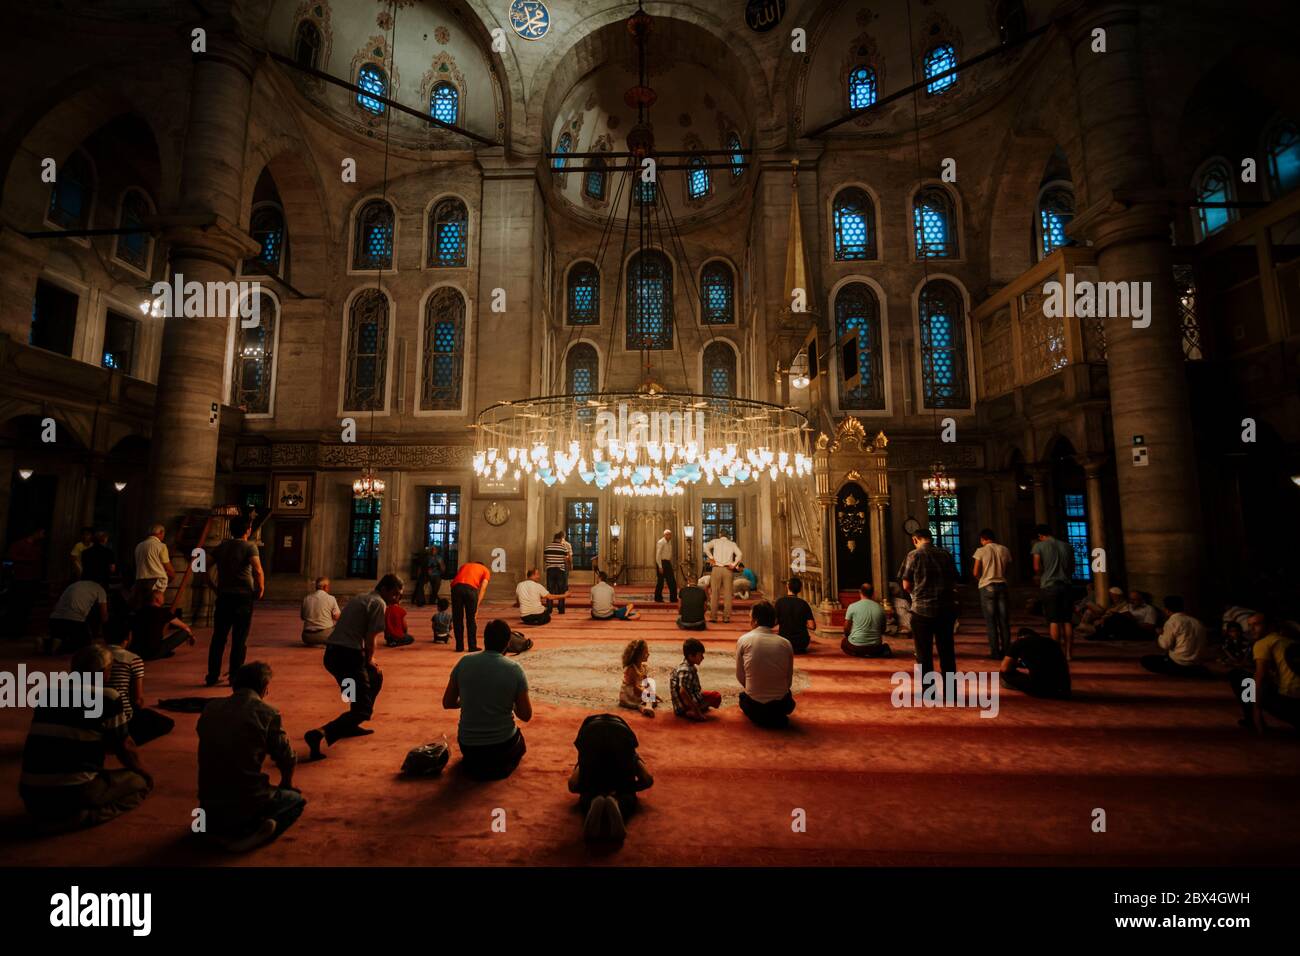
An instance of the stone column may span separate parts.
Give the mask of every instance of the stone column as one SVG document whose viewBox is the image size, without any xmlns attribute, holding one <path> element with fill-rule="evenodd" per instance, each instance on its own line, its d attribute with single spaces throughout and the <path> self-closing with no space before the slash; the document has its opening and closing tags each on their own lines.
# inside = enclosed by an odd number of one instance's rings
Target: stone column
<svg viewBox="0 0 1300 956">
<path fill-rule="evenodd" d="M 1031 486 L 1034 498 L 1035 521 L 1039 524 L 1050 524 L 1047 494 L 1048 467 L 1041 465 L 1030 465 L 1026 468 L 1030 476 Z"/>
<path fill-rule="evenodd" d="M 5 263 L 5 268 L 0 271 L 0 333 L 8 334 L 15 342 L 27 345 L 32 322 L 33 300 L 36 284 L 53 243 L 27 239 L 10 226 L 0 226 L 0 257 Z"/>
<path fill-rule="evenodd" d="M 1140 283 L 1149 312 L 1139 328 L 1128 318 L 1106 320 L 1110 399 L 1126 566 L 1131 585 L 1158 594 L 1182 594 L 1193 611 L 1200 586 L 1203 540 L 1189 401 L 1172 272 L 1168 195 L 1159 190 L 1142 67 L 1141 13 L 1135 4 L 1114 2 L 1082 9 L 1071 25 L 1089 206 L 1077 220 L 1074 235 L 1092 240 L 1102 282 Z M 1145 467 L 1131 465 L 1128 451 L 1139 434 L 1149 452 Z M 1091 52 L 1093 30 L 1105 30 L 1106 53 Z"/>
<path fill-rule="evenodd" d="M 870 510 L 871 556 L 872 581 L 878 601 L 882 601 L 889 595 L 885 553 L 886 533 L 885 510 L 889 503 L 889 496 L 872 494 L 869 498 Z"/>
<path fill-rule="evenodd" d="M 164 234 L 170 248 L 171 273 L 189 283 L 223 283 L 232 281 L 238 260 L 256 252 L 258 245 L 237 228 L 253 66 L 253 52 L 234 38 L 208 31 L 209 53 L 195 57 L 178 210 Z M 151 443 L 149 487 L 155 518 L 172 526 L 185 511 L 212 507 L 218 443 L 218 426 L 210 423 L 211 403 L 224 404 L 222 391 L 227 335 L 231 318 L 222 315 L 183 316 L 175 303 L 172 316 L 165 320 Z"/>
<path fill-rule="evenodd" d="M 1104 567 L 1109 568 L 1110 557 L 1106 550 L 1105 518 L 1102 491 L 1102 471 L 1106 458 L 1089 458 L 1082 462 L 1086 477 L 1086 505 L 1088 521 L 1088 535 L 1091 549 L 1101 549 L 1104 557 Z M 1095 603 L 1104 608 L 1109 606 L 1109 571 L 1092 571 Z"/>
</svg>

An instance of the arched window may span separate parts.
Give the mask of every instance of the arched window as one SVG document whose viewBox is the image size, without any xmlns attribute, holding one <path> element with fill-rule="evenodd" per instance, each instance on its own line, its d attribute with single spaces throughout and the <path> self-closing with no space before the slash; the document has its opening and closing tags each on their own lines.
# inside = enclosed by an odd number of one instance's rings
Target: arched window
<svg viewBox="0 0 1300 956">
<path fill-rule="evenodd" d="M 1221 160 L 1214 160 L 1204 167 L 1195 184 L 1197 202 L 1219 204 L 1231 202 L 1233 198 L 1232 178 L 1226 163 Z M 1235 209 L 1223 205 L 1197 206 L 1197 215 L 1200 238 L 1204 239 L 1236 219 Z"/>
<path fill-rule="evenodd" d="M 640 179 L 639 174 L 633 174 L 637 176 L 635 187 L 635 197 L 638 204 L 651 206 L 655 205 L 657 196 L 657 181 L 652 179 L 648 181 Z"/>
<path fill-rule="evenodd" d="M 834 258 L 838 261 L 877 259 L 874 205 L 870 197 L 863 189 L 847 188 L 837 194 L 833 203 Z"/>
<path fill-rule="evenodd" d="M 386 104 L 376 97 L 387 97 L 387 76 L 382 67 L 373 63 L 366 63 L 359 69 L 356 85 L 364 92 L 357 92 L 356 103 L 362 108 L 375 114 L 383 114 L 386 109 Z"/>
<path fill-rule="evenodd" d="M 79 151 L 75 151 L 56 172 L 58 177 L 52 187 L 47 219 L 55 225 L 70 230 L 76 230 L 89 228 L 93 198 L 93 174 L 88 159 Z"/>
<path fill-rule="evenodd" d="M 914 200 L 915 245 L 917 258 L 954 258 L 959 254 L 952 203 L 948 193 L 939 187 L 928 187 L 919 191 Z"/>
<path fill-rule="evenodd" d="M 673 285 L 671 264 L 663 253 L 655 250 L 646 250 L 636 254 L 630 261 L 627 268 L 627 350 L 664 350 L 673 348 Z"/>
<path fill-rule="evenodd" d="M 378 289 L 368 289 L 357 294 L 351 305 L 348 324 L 348 345 L 345 357 L 346 371 L 344 410 L 351 411 L 383 410 L 385 400 L 386 372 L 389 317 L 388 299 Z"/>
<path fill-rule="evenodd" d="M 848 97 L 850 109 L 861 109 L 871 106 L 876 102 L 877 92 L 877 82 L 875 69 L 864 65 L 854 66 L 849 72 L 847 80 L 848 86 Z"/>
<path fill-rule="evenodd" d="M 714 341 L 705 348 L 703 357 L 704 394 L 719 398 L 736 396 L 737 366 L 736 352 L 727 343 Z"/>
<path fill-rule="evenodd" d="M 295 35 L 294 60 L 298 65 L 310 69 L 319 69 L 320 65 L 319 59 L 323 43 L 320 31 L 316 23 L 308 18 L 299 22 Z"/>
<path fill-rule="evenodd" d="M 1027 17 L 1023 0 L 999 0 L 996 7 L 995 14 L 1000 44 L 1005 46 L 1018 40 L 1023 36 L 1027 28 Z"/>
<path fill-rule="evenodd" d="M 595 157 L 588 161 L 591 167 L 584 176 L 583 185 L 584 194 L 590 199 L 600 202 L 605 199 L 607 175 L 605 171 L 605 161 L 599 157 Z"/>
<path fill-rule="evenodd" d="M 257 206 L 250 219 L 250 236 L 260 244 L 260 253 L 248 262 L 257 264 L 247 271 L 256 273 L 264 270 L 276 275 L 281 274 L 281 266 L 284 241 L 284 225 L 283 214 L 278 206 L 268 204 Z"/>
<path fill-rule="evenodd" d="M 561 135 L 556 146 L 555 153 L 560 154 L 568 154 L 572 149 L 572 138 L 569 132 L 565 131 Z M 554 158 L 553 167 L 556 171 L 562 171 L 567 164 L 567 157 L 558 155 Z"/>
<path fill-rule="evenodd" d="M 599 361 L 596 349 L 588 343 L 577 343 L 569 351 L 566 358 L 566 384 L 569 395 L 584 396 L 596 393 L 598 386 Z"/>
<path fill-rule="evenodd" d="M 690 159 L 688 163 L 688 194 L 690 199 L 695 200 L 702 199 L 708 196 L 711 190 L 711 178 L 705 161 L 702 157 L 696 156 Z"/>
<path fill-rule="evenodd" d="M 885 397 L 881 315 L 877 296 L 870 286 L 862 282 L 852 282 L 844 285 L 836 293 L 834 306 L 837 336 L 841 341 L 846 336 L 856 333 L 860 382 L 856 388 L 846 390 L 840 385 L 839 404 L 842 409 L 882 409 L 886 408 Z"/>
<path fill-rule="evenodd" d="M 441 200 L 434 205 L 430 213 L 428 263 L 430 267 L 445 268 L 463 267 L 467 264 L 468 232 L 468 214 L 465 204 L 459 199 L 450 197 Z"/>
<path fill-rule="evenodd" d="M 1266 151 L 1270 186 L 1273 197 L 1278 197 L 1290 191 L 1300 184 L 1300 134 L 1295 123 L 1287 121 L 1276 124 L 1270 131 L 1266 140 Z"/>
<path fill-rule="evenodd" d="M 738 132 L 732 131 L 727 137 L 726 149 L 730 155 L 731 167 L 731 172 L 733 179 L 737 179 L 745 172 L 745 156 Z"/>
<path fill-rule="evenodd" d="M 136 232 L 117 236 L 114 251 L 115 258 L 143 273 L 149 274 L 151 266 L 153 239 L 149 232 Z M 132 188 L 123 195 L 119 212 L 118 227 L 125 229 L 144 229 L 144 219 L 152 213 L 152 207 L 146 195 L 142 191 Z"/>
<path fill-rule="evenodd" d="M 929 96 L 942 93 L 957 82 L 958 73 L 951 73 L 946 76 L 940 75 L 957 67 L 957 60 L 954 48 L 948 44 L 941 44 L 932 48 L 924 57 L 924 73 L 927 80 L 926 91 Z"/>
<path fill-rule="evenodd" d="M 277 304 L 273 296 L 260 292 L 258 303 L 258 323 L 250 328 L 245 328 L 243 321 L 235 320 L 235 341 L 232 374 L 231 405 L 249 414 L 270 414 L 271 406 L 275 335 L 278 322 Z"/>
<path fill-rule="evenodd" d="M 434 291 L 428 298 L 425 314 L 422 366 L 422 391 L 421 408 L 426 409 L 456 409 L 460 408 L 466 307 L 464 298 L 455 288 L 443 287 Z"/>
<path fill-rule="evenodd" d="M 1074 216 L 1074 203 L 1071 191 L 1063 187 L 1054 187 L 1043 191 L 1039 201 L 1038 231 L 1039 237 L 1038 247 L 1040 259 L 1049 255 L 1057 248 L 1071 244 L 1065 233 L 1065 228 Z"/>
<path fill-rule="evenodd" d="M 951 283 L 941 280 L 933 280 L 924 287 L 919 298 L 920 353 L 924 407 L 929 408 L 969 408 L 969 390 L 967 369 L 964 308 L 961 294 Z"/>
<path fill-rule="evenodd" d="M 733 324 L 735 320 L 734 281 L 733 271 L 727 263 L 715 260 L 706 264 L 701 273 L 700 291 L 702 302 L 702 319 L 707 324 Z"/>
<path fill-rule="evenodd" d="M 447 81 L 443 81 L 436 84 L 431 91 L 430 102 L 430 114 L 436 119 L 443 123 L 454 124 L 458 123 L 459 107 L 459 91 L 455 85 Z"/>
<path fill-rule="evenodd" d="M 593 325 L 599 323 L 600 313 L 600 286 L 599 273 L 595 265 L 589 262 L 582 262 L 573 266 L 568 275 L 567 308 L 567 324 L 572 325 Z"/>
<path fill-rule="evenodd" d="M 392 268 L 393 260 L 394 215 L 392 207 L 383 199 L 372 199 L 357 212 L 354 236 L 353 270 L 379 270 Z"/>
</svg>

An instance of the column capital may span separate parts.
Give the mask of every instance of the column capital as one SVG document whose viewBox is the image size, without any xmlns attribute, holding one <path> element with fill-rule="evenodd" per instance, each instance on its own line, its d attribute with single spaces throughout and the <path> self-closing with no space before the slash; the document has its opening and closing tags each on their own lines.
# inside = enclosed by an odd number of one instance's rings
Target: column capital
<svg viewBox="0 0 1300 956">
<path fill-rule="evenodd" d="M 1076 459 L 1085 472 L 1086 478 L 1091 481 L 1100 479 L 1102 470 L 1109 460 L 1109 456 L 1103 455 L 1096 455 L 1094 456 L 1078 456 Z"/>
<path fill-rule="evenodd" d="M 234 271 L 239 262 L 260 252 L 260 244 L 233 223 L 219 215 L 210 213 L 194 213 L 165 217 L 163 223 L 162 239 L 169 244 L 173 260 L 183 258 L 207 259 Z"/>
<path fill-rule="evenodd" d="M 216 30 L 208 29 L 206 42 L 207 48 L 205 52 L 194 54 L 193 59 L 196 64 L 205 63 L 220 63 L 236 69 L 251 81 L 261 56 L 252 46 L 229 29 Z"/>
<path fill-rule="evenodd" d="M 1165 189 L 1133 189 L 1129 190 L 1110 190 L 1080 213 L 1068 226 L 1067 231 L 1072 238 L 1091 241 L 1096 252 L 1124 243 L 1155 240 L 1167 244 L 1170 240 L 1170 224 L 1180 199 L 1186 198 L 1182 191 Z"/>
</svg>

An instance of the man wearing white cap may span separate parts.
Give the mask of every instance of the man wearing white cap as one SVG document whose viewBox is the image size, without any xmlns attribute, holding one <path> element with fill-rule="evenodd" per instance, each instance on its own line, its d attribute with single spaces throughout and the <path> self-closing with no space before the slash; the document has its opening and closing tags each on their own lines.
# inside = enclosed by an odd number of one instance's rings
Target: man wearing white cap
<svg viewBox="0 0 1300 956">
<path fill-rule="evenodd" d="M 657 575 L 656 587 L 654 599 L 656 603 L 663 603 L 663 588 L 666 580 L 669 588 L 669 602 L 676 603 L 678 599 L 676 579 L 672 559 L 673 552 L 672 543 L 672 533 L 670 529 L 665 529 L 662 536 L 656 544 L 655 556 Z"/>
</svg>

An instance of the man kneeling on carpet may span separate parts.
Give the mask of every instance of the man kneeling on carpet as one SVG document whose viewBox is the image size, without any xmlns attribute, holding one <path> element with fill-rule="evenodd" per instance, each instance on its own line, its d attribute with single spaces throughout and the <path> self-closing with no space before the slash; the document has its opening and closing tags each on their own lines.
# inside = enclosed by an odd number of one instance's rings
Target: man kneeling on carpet
<svg viewBox="0 0 1300 956">
<path fill-rule="evenodd" d="M 609 582 L 606 572 L 597 571 L 598 583 L 591 588 L 591 618 L 601 620 L 615 619 L 620 620 L 635 620 L 640 618 L 640 613 L 635 611 L 635 606 L 631 602 L 621 607 L 615 605 L 615 589 Z"/>
<path fill-rule="evenodd" d="M 638 742 L 634 733 L 621 716 L 597 713 L 584 719 L 574 743 L 580 757 L 568 781 L 568 790 L 580 796 L 579 806 L 585 813 L 584 836 L 588 841 L 622 842 L 626 834 L 625 821 L 637 810 L 638 802 L 637 793 L 652 787 L 653 778 L 637 753 Z"/>
<path fill-rule="evenodd" d="M 566 599 L 569 591 L 558 594 L 551 593 L 540 581 L 540 571 L 536 568 L 530 568 L 525 579 L 516 586 L 517 603 L 520 609 L 522 623 L 529 626 L 538 626 L 548 624 L 551 619 L 551 601 Z"/>
<path fill-rule="evenodd" d="M 208 704 L 197 721 L 199 778 L 199 805 L 205 814 L 205 833 L 230 851 L 245 852 L 270 841 L 289 828 L 302 814 L 307 802 L 299 790 L 291 784 L 297 759 L 277 709 L 266 703 L 272 676 L 272 667 L 259 661 L 242 665 L 231 677 L 232 695 Z M 281 778 L 278 787 L 272 787 L 262 767 L 267 756 L 276 764 Z"/>
<path fill-rule="evenodd" d="M 533 717 L 525 673 L 518 663 L 503 656 L 511 640 L 511 630 L 506 620 L 496 619 L 488 624 L 484 632 L 484 651 L 462 657 L 453 669 L 443 697 L 443 708 L 450 710 L 459 709 L 458 742 L 462 755 L 462 766 L 469 775 L 481 780 L 504 779 L 512 773 L 526 751 L 524 737 L 515 723 L 515 718 L 527 723 Z"/>
<path fill-rule="evenodd" d="M 1022 628 L 1000 667 L 1000 682 L 1032 696 L 1067 700 L 1071 694 L 1070 672 L 1068 663 L 1059 643 L 1028 628 Z"/>
</svg>

